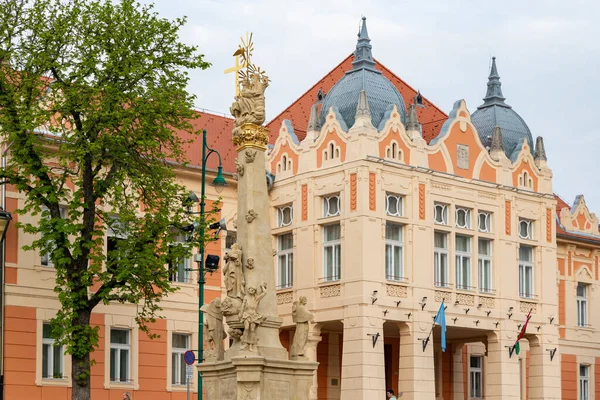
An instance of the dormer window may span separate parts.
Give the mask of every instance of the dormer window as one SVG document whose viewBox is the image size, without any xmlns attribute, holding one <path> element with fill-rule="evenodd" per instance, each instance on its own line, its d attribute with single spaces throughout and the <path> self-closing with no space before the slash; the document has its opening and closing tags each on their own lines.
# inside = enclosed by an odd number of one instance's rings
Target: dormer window
<svg viewBox="0 0 600 400">
<path fill-rule="evenodd" d="M 277 210 L 277 226 L 280 227 L 284 227 L 288 226 L 292 224 L 293 214 L 293 209 L 292 205 L 285 205 L 287 206 L 278 207 Z"/>
<path fill-rule="evenodd" d="M 471 211 L 470 209 L 458 207 L 456 210 L 456 227 L 460 228 L 469 229 L 471 228 Z"/>
<path fill-rule="evenodd" d="M 526 219 L 520 219 L 519 222 L 519 234 L 520 238 L 525 239 L 533 239 L 533 221 Z"/>
<path fill-rule="evenodd" d="M 403 196 L 387 193 L 386 196 L 386 211 L 387 215 L 392 216 L 403 216 Z"/>
<path fill-rule="evenodd" d="M 332 195 L 323 197 L 323 217 L 331 217 L 340 215 L 340 198 L 339 194 Z"/>
<path fill-rule="evenodd" d="M 434 220 L 436 224 L 447 225 L 448 223 L 448 205 L 444 204 L 436 203 L 434 206 Z"/>
</svg>

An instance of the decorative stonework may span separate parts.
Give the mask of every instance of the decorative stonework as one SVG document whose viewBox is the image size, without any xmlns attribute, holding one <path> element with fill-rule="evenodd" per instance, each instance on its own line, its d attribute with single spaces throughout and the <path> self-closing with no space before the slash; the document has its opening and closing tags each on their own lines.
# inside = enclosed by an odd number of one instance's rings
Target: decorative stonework
<svg viewBox="0 0 600 400">
<path fill-rule="evenodd" d="M 267 398 L 272 399 L 286 399 L 290 398 L 290 389 L 289 382 L 281 380 L 267 380 L 266 384 L 267 388 Z"/>
<path fill-rule="evenodd" d="M 398 285 L 386 284 L 386 292 L 388 296 L 395 297 L 406 298 L 407 296 L 407 287 Z"/>
<path fill-rule="evenodd" d="M 241 177 L 244 175 L 244 165 L 239 162 L 238 158 L 234 159 L 235 163 L 237 174 L 240 178 Z"/>
<path fill-rule="evenodd" d="M 506 235 L 511 235 L 511 201 L 506 200 L 508 201 L 505 201 L 505 231 Z"/>
<path fill-rule="evenodd" d="M 594 213 L 590 213 L 585 201 L 583 195 L 577 195 L 572 207 L 564 207 L 559 210 L 559 217 L 561 225 L 568 231 L 589 233 L 595 235 L 600 235 L 599 224 L 599 218 Z"/>
<path fill-rule="evenodd" d="M 302 185 L 301 194 L 301 199 L 302 203 L 301 208 L 301 217 L 304 222 L 308 219 L 308 189 L 307 184 L 303 184 L 305 185 Z"/>
<path fill-rule="evenodd" d="M 350 175 L 350 207 L 351 211 L 355 211 L 357 208 L 357 175 L 358 174 L 354 173 Z"/>
<path fill-rule="evenodd" d="M 268 128 L 250 123 L 245 123 L 239 127 L 239 133 L 233 137 L 233 143 L 240 148 L 244 148 L 250 146 L 257 147 L 265 150 L 268 143 L 269 137 L 268 135 L 269 133 Z"/>
<path fill-rule="evenodd" d="M 552 211 L 549 207 L 546 210 L 546 241 L 551 243 L 552 239 Z"/>
<path fill-rule="evenodd" d="M 249 223 L 250 223 L 259 215 L 252 209 L 250 209 L 245 216 L 246 221 Z"/>
<path fill-rule="evenodd" d="M 479 303 L 481 303 L 483 308 L 487 308 L 492 309 L 495 307 L 495 299 L 491 297 L 481 297 L 480 295 L 479 299 Z"/>
<path fill-rule="evenodd" d="M 284 292 L 281 292 L 277 293 L 276 298 L 277 296 L 277 304 L 279 305 L 292 303 L 293 299 L 293 291 L 288 291 Z"/>
<path fill-rule="evenodd" d="M 571 276 L 572 274 L 572 252 L 570 251 L 568 251 L 567 256 L 567 263 L 568 275 Z"/>
<path fill-rule="evenodd" d="M 451 191 L 452 189 L 450 186 L 445 184 L 433 181 L 431 183 L 432 188 L 444 191 Z"/>
<path fill-rule="evenodd" d="M 341 292 L 341 285 L 337 284 L 338 285 L 333 285 L 320 287 L 320 297 L 323 298 L 327 298 L 340 296 Z"/>
<path fill-rule="evenodd" d="M 461 169 L 469 169 L 469 146 L 462 144 L 457 144 L 457 167 Z"/>
<path fill-rule="evenodd" d="M 252 151 L 250 150 L 246 150 L 245 153 L 245 160 L 247 164 L 254 162 L 257 152 L 256 150 Z"/>
<path fill-rule="evenodd" d="M 436 302 L 440 302 L 445 301 L 443 302 L 447 303 L 451 302 L 452 293 L 451 292 L 441 291 L 436 290 L 434 298 Z"/>
<path fill-rule="evenodd" d="M 376 210 L 376 174 L 374 173 L 369 173 L 369 208 L 372 212 Z"/>
<path fill-rule="evenodd" d="M 478 194 L 479 197 L 484 198 L 490 199 L 492 200 L 496 200 L 497 198 L 496 194 L 492 193 L 479 191 Z"/>
<path fill-rule="evenodd" d="M 456 295 L 456 299 L 459 303 L 460 305 L 464 305 L 473 306 L 475 303 L 475 297 L 476 296 L 467 294 L 457 293 Z"/>
<path fill-rule="evenodd" d="M 254 269 L 254 259 L 252 258 L 247 258 L 245 264 L 245 268 L 250 269 Z"/>
<path fill-rule="evenodd" d="M 599 278 L 599 258 L 597 255 L 595 258 L 595 279 L 598 280 Z"/>
<path fill-rule="evenodd" d="M 419 219 L 424 220 L 425 218 L 425 184 L 421 183 L 419 185 Z"/>
<path fill-rule="evenodd" d="M 521 301 L 520 304 L 520 311 L 523 313 L 529 313 L 530 309 L 533 315 L 537 310 L 537 303 Z"/>
</svg>

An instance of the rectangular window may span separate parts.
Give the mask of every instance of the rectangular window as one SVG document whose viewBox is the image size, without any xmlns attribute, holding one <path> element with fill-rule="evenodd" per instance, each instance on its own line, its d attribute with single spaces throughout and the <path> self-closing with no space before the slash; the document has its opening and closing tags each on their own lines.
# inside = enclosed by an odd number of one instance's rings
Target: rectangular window
<svg viewBox="0 0 600 400">
<path fill-rule="evenodd" d="M 187 385 L 186 372 L 186 364 L 184 358 L 184 354 L 190 347 L 190 335 L 174 333 L 172 335 L 172 385 Z"/>
<path fill-rule="evenodd" d="M 520 238 L 525 239 L 533 239 L 533 227 L 534 221 L 529 220 L 525 219 L 520 219 L 519 222 L 519 234 Z"/>
<path fill-rule="evenodd" d="M 449 283 L 448 276 L 448 233 L 436 232 L 434 234 L 434 272 L 435 286 L 442 287 L 448 287 Z"/>
<path fill-rule="evenodd" d="M 106 245 L 107 257 L 106 261 L 108 270 L 112 268 L 118 269 L 119 251 L 119 243 L 124 241 L 127 237 L 127 229 L 124 223 L 115 215 L 111 215 L 107 217 L 107 240 Z"/>
<path fill-rule="evenodd" d="M 288 233 L 277 237 L 277 289 L 285 288 L 289 288 L 293 286 L 293 233 Z"/>
<path fill-rule="evenodd" d="M 113 382 L 129 382 L 130 370 L 130 355 L 131 351 L 130 346 L 130 330 L 114 329 L 110 329 L 110 380 Z"/>
<path fill-rule="evenodd" d="M 341 267 L 341 229 L 339 224 L 329 225 L 323 227 L 323 246 L 324 262 L 323 281 L 334 281 L 340 279 Z"/>
<path fill-rule="evenodd" d="M 483 385 L 482 378 L 482 356 L 470 356 L 470 398 L 478 399 L 482 397 L 482 389 Z"/>
<path fill-rule="evenodd" d="M 293 210 L 292 205 L 285 205 L 287 206 L 278 207 L 277 210 L 277 226 L 280 227 L 285 227 L 291 225 L 293 220 Z"/>
<path fill-rule="evenodd" d="M 466 208 L 459 207 L 457 208 L 456 209 L 456 227 L 467 229 L 471 229 L 471 210 Z"/>
<path fill-rule="evenodd" d="M 485 239 L 478 239 L 478 265 L 479 287 L 480 292 L 485 293 L 490 293 L 492 290 L 492 241 Z"/>
<path fill-rule="evenodd" d="M 42 353 L 42 379 L 63 379 L 63 360 L 64 356 L 63 347 L 55 344 L 55 342 L 51 334 L 51 328 L 49 324 L 43 323 L 43 330 Z"/>
<path fill-rule="evenodd" d="M 520 297 L 530 298 L 534 296 L 534 275 L 533 252 L 533 247 L 523 245 L 519 247 L 519 289 Z"/>
<path fill-rule="evenodd" d="M 437 203 L 434 206 L 434 221 L 436 224 L 447 225 L 448 223 L 448 205 Z"/>
<path fill-rule="evenodd" d="M 400 225 L 387 222 L 386 225 L 386 244 L 385 248 L 386 264 L 386 280 L 403 280 L 404 276 L 403 265 L 403 227 Z"/>
<path fill-rule="evenodd" d="M 340 215 L 340 198 L 339 194 L 335 194 L 337 195 L 332 195 L 323 197 L 323 217 L 329 217 L 336 216 Z"/>
<path fill-rule="evenodd" d="M 387 193 L 386 196 L 386 214 L 392 216 L 403 216 L 403 196 Z"/>
<path fill-rule="evenodd" d="M 232 246 L 236 243 L 237 239 L 237 232 L 235 231 L 227 231 L 225 242 L 225 246 L 226 250 L 227 251 L 231 250 Z"/>
<path fill-rule="evenodd" d="M 589 393 L 589 389 L 590 367 L 587 365 L 580 365 L 579 370 L 579 384 L 580 400 L 590 400 Z"/>
<path fill-rule="evenodd" d="M 457 289 L 470 290 L 472 289 L 471 284 L 471 238 L 466 236 L 456 235 L 455 239 L 456 243 L 456 252 L 455 256 L 456 264 L 456 285 Z"/>
<path fill-rule="evenodd" d="M 190 257 L 183 257 L 177 258 L 173 257 L 169 257 L 168 267 L 169 269 L 169 278 L 171 282 L 177 282 L 184 283 L 190 281 Z M 183 244 L 187 243 L 187 239 L 185 235 L 179 235 L 176 239 L 176 244 Z"/>
<path fill-rule="evenodd" d="M 41 262 L 40 260 L 41 265 L 46 266 L 53 267 L 54 265 L 51 255 L 56 247 L 52 244 L 49 244 L 46 250 L 41 251 Z M 46 207 L 42 207 L 42 213 L 44 218 L 50 219 L 50 212 Z M 66 207 L 60 206 L 59 208 L 60 216 L 62 219 L 66 218 Z"/>
<path fill-rule="evenodd" d="M 578 283 L 577 290 L 577 325 L 585 328 L 588 324 L 588 302 L 587 297 L 588 289 L 586 284 Z"/>
</svg>

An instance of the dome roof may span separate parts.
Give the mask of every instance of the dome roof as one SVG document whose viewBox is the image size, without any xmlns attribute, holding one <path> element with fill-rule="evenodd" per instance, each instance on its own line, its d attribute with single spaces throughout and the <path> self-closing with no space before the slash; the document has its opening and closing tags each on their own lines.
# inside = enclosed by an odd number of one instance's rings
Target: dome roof
<svg viewBox="0 0 600 400">
<path fill-rule="evenodd" d="M 495 127 L 500 127 L 502 131 L 502 140 L 505 153 L 509 159 L 514 160 L 520 151 L 523 141 L 527 141 L 532 153 L 534 148 L 532 135 L 526 123 L 509 105 L 505 103 L 501 88 L 500 78 L 497 71 L 495 57 L 493 57 L 491 70 L 488 80 L 486 97 L 484 97 L 484 103 L 471 115 L 471 119 L 478 132 L 481 142 L 486 146 L 490 145 L 493 135 Z"/>
<path fill-rule="evenodd" d="M 374 68 L 375 63 L 372 57 L 370 41 L 367 30 L 365 16 L 363 20 L 356 48 L 352 69 L 346 72 L 344 76 L 337 82 L 325 97 L 321 111 L 321 124 L 323 124 L 330 107 L 336 107 L 339 114 L 344 120 L 348 127 L 352 127 L 355 121 L 360 91 L 366 91 L 373 126 L 379 129 L 381 123 L 387 110 L 395 104 L 400 114 L 402 122 L 406 124 L 406 108 L 402 97 L 396 87 L 379 71 Z"/>
</svg>

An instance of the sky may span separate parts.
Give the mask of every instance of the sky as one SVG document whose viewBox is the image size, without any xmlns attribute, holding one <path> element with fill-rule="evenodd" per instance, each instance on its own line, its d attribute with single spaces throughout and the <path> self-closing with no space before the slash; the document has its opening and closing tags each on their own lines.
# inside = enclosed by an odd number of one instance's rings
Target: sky
<svg viewBox="0 0 600 400">
<path fill-rule="evenodd" d="M 549 165 L 553 172 L 553 190 L 571 205 L 577 194 L 583 194 L 591 211 L 600 215 L 600 169 L 598 160 L 600 147 L 600 1 L 511 0 L 493 1 L 471 0 L 305 1 L 140 0 L 144 3 L 154 3 L 156 11 L 165 18 L 188 17 L 187 23 L 181 32 L 181 41 L 195 46 L 213 66 L 208 70 L 190 71 L 189 91 L 197 96 L 195 106 L 227 115 L 234 96 L 234 77 L 223 72 L 234 64 L 233 54 L 245 32 L 253 32 L 255 48 L 253 62 L 266 71 L 272 81 L 266 93 L 267 121 L 272 119 L 325 75 L 354 50 L 361 16 L 366 16 L 374 57 L 448 114 L 455 100 L 465 99 L 472 114 L 483 101 L 492 56 L 496 56 L 505 101 L 526 121 L 534 137 L 543 136 Z"/>
</svg>

